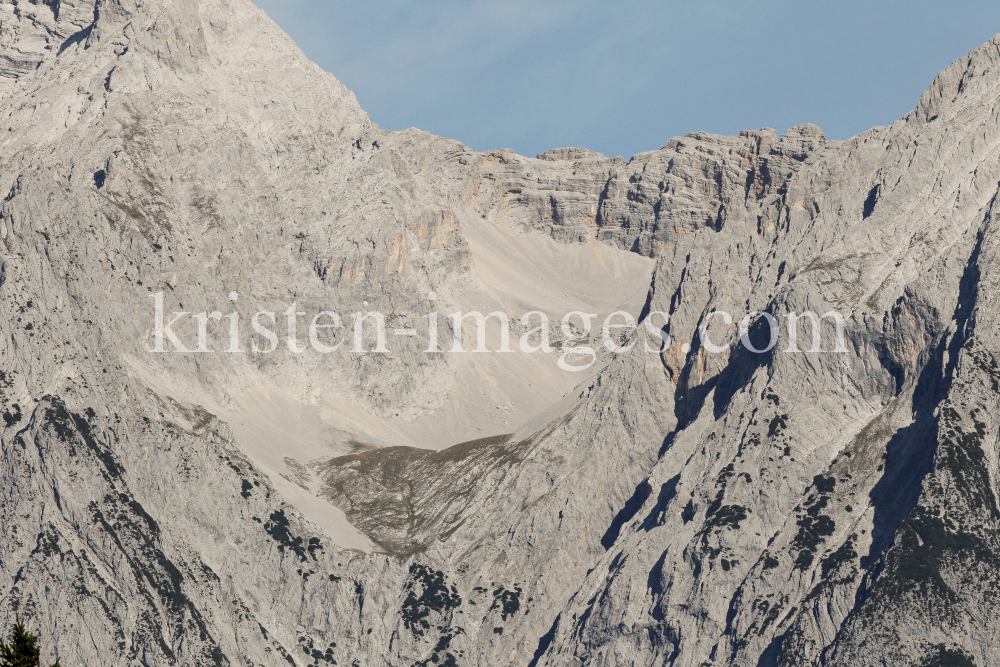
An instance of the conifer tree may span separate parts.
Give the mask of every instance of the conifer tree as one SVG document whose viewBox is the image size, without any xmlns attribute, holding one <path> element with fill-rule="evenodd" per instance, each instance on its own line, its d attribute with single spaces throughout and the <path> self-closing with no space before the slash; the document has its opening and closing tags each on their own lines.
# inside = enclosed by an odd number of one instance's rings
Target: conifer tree
<svg viewBox="0 0 1000 667">
<path fill-rule="evenodd" d="M 40 649 L 38 645 L 38 637 L 28 633 L 25 626 L 17 615 L 12 632 L 11 644 L 7 644 L 0 638 L 0 667 L 40 667 Z M 58 661 L 50 667 L 59 667 Z"/>
</svg>

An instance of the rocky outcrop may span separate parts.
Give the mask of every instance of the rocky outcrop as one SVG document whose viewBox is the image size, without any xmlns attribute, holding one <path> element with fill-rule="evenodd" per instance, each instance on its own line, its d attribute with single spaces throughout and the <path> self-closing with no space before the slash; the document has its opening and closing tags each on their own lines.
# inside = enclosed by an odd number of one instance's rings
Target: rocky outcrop
<svg viewBox="0 0 1000 667">
<path fill-rule="evenodd" d="M 737 138 L 697 133 L 669 141 L 660 150 L 636 155 L 627 163 L 621 158 L 606 158 L 599 153 L 575 148 L 553 149 L 530 160 L 505 150 L 488 153 L 483 176 L 487 179 L 489 196 L 481 210 L 498 207 L 500 219 L 517 228 L 540 230 L 563 242 L 581 242 L 591 237 L 654 258 L 680 237 L 706 227 L 718 231 L 718 226 L 735 215 L 764 216 L 764 212 L 754 205 L 768 192 L 777 191 L 794 171 L 796 164 L 821 151 L 828 145 L 820 129 L 807 123 L 790 129 L 779 140 L 773 130 L 745 131 Z"/>
</svg>

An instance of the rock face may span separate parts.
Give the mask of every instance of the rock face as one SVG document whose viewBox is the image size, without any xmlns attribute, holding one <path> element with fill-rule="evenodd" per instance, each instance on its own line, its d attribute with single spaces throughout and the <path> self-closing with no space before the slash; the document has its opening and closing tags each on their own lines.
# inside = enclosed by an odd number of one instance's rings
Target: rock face
<svg viewBox="0 0 1000 667">
<path fill-rule="evenodd" d="M 0 622 L 21 615 L 63 665 L 725 665 L 1000 665 L 997 625 L 1000 432 L 997 199 L 1000 190 L 1000 37 L 947 68 L 901 121 L 845 141 L 828 141 L 816 126 L 742 132 L 737 138 L 693 133 L 626 161 L 579 148 L 555 149 L 531 159 L 501 150 L 481 154 L 427 133 L 380 131 L 341 84 L 309 62 L 261 12 L 245 0 L 0 1 L 0 477 Z M 631 354 L 599 353 L 585 374 L 561 372 L 553 355 L 428 353 L 427 313 L 441 312 L 440 340 L 452 340 L 452 310 L 629 312 L 640 318 L 669 313 L 670 349 L 649 355 L 639 327 Z M 417 328 L 417 336 L 390 339 L 390 353 L 295 354 L 282 336 L 275 351 L 247 325 L 248 313 L 271 311 L 280 323 L 291 312 L 385 313 L 388 329 Z M 827 327 L 816 352 L 803 321 L 795 353 L 785 330 L 773 350 L 758 355 L 737 344 L 713 353 L 696 331 L 713 309 L 733 314 L 840 313 L 845 324 L 842 348 Z M 156 300 L 168 312 L 205 313 L 203 346 L 195 314 L 174 328 L 191 353 L 154 352 Z M 717 346 L 740 335 L 717 317 L 708 331 Z M 241 325 L 231 354 L 230 321 Z"/>
</svg>

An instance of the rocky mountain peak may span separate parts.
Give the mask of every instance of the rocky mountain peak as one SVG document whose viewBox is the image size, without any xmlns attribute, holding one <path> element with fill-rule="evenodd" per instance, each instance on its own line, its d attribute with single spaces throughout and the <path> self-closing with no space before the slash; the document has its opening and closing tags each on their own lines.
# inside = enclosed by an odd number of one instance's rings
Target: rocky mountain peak
<svg viewBox="0 0 1000 667">
<path fill-rule="evenodd" d="M 579 160 L 591 158 L 601 158 L 606 157 L 602 154 L 585 148 L 557 148 L 550 149 L 536 156 L 539 159 L 551 161 L 568 160 Z"/>
<path fill-rule="evenodd" d="M 735 137 L 693 132 L 626 160 L 578 148 L 553 149 L 530 159 L 506 149 L 481 153 L 427 132 L 379 130 L 344 86 L 314 65 L 249 1 L 0 2 L 0 531 L 0 620 L 17 614 L 48 639 L 64 665 L 463 665 L 993 665 L 1000 650 L 991 605 L 1000 593 L 996 462 L 1000 459 L 995 240 L 1000 158 L 993 108 L 1000 89 L 997 39 L 947 68 L 903 120 L 844 141 L 828 141 L 815 125 L 746 131 Z M 548 352 L 500 351 L 503 314 L 518 351 L 530 310 L 550 314 L 554 332 Z M 558 319 L 574 311 L 600 322 L 612 313 L 639 326 L 608 344 L 598 323 L 587 337 Z M 492 314 L 480 354 L 477 323 L 449 317 L 473 311 Z M 586 344 L 592 364 L 567 372 L 565 355 Z M 335 315 L 321 346 L 310 340 L 310 324 Z M 768 341 L 763 312 L 778 324 L 773 348 Z"/>
<path fill-rule="evenodd" d="M 996 90 L 998 83 L 996 74 L 1000 52 L 1000 39 L 995 37 L 965 57 L 958 59 L 938 75 L 922 95 L 914 113 L 907 116 L 906 120 L 913 118 L 929 123 L 935 120 L 952 120 L 966 110 L 969 102 L 977 98 L 989 98 Z"/>
</svg>

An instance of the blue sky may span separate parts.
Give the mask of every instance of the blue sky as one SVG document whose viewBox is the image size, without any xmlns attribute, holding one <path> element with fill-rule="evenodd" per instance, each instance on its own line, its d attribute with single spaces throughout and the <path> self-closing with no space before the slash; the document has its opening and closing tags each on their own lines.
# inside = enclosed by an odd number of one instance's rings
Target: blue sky
<svg viewBox="0 0 1000 667">
<path fill-rule="evenodd" d="M 889 124 L 914 107 L 920 95 L 940 70 L 1000 32 L 1000 3 L 957 0 L 950 2 L 702 0 L 684 2 L 495 0 L 433 1 L 369 0 L 363 3 L 334 0 L 255 0 L 299 45 L 309 57 L 346 84 L 381 127 L 396 130 L 415 127 L 462 141 L 477 151 L 505 147 L 530 156 L 552 147 L 581 146 L 623 157 L 659 147 L 673 136 L 699 130 L 727 134 L 767 126 L 780 131 L 804 121 L 818 124 L 829 138 L 846 138 L 876 125 Z"/>
</svg>

